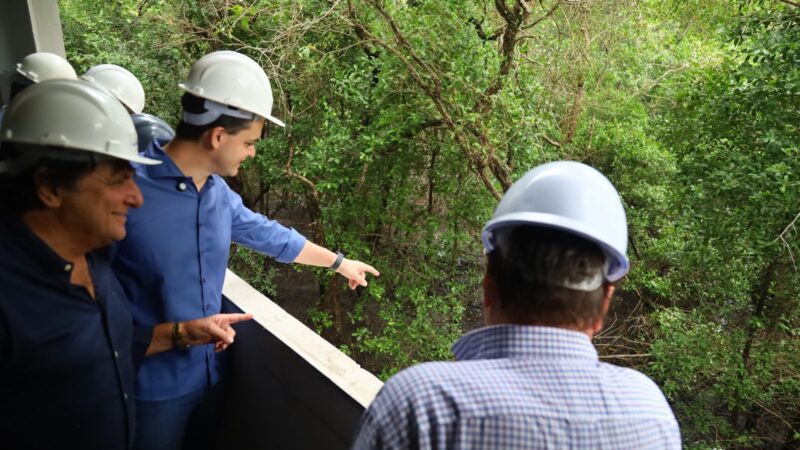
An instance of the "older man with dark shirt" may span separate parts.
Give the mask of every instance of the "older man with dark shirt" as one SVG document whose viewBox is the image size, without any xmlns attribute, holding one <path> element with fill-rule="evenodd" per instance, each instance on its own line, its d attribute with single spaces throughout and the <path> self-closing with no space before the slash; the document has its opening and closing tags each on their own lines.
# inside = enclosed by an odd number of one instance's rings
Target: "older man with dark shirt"
<svg viewBox="0 0 800 450">
<path fill-rule="evenodd" d="M 125 237 L 127 212 L 142 205 L 142 195 L 133 179 L 132 161 L 147 165 L 160 163 L 137 155 L 136 133 L 126 110 L 108 94 L 83 82 L 62 80 L 32 85 L 10 103 L 0 131 L 4 143 L 0 157 L 0 326 L 0 449 L 126 449 L 132 445 L 134 432 L 134 362 L 149 354 L 173 348 L 169 331 L 171 324 L 160 324 L 135 337 L 124 292 L 110 268 L 110 244 Z M 234 334 L 229 325 L 250 315 L 221 315 L 187 322 L 185 326 L 194 343 L 214 342 L 220 350 L 231 343 Z"/>
</svg>

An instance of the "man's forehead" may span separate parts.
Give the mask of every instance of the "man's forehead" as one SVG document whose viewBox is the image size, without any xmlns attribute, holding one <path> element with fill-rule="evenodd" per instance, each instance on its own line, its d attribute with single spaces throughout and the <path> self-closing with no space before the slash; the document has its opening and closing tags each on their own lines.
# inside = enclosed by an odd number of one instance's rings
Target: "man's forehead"
<svg viewBox="0 0 800 450">
<path fill-rule="evenodd" d="M 97 159 L 95 167 L 92 172 L 101 174 L 112 175 L 133 173 L 135 170 L 129 161 L 117 158 L 107 158 Z"/>
</svg>

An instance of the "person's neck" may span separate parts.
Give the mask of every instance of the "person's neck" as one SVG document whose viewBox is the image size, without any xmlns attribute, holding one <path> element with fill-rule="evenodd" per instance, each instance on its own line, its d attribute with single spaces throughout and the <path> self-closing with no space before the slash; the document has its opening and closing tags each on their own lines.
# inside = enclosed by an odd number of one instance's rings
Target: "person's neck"
<svg viewBox="0 0 800 450">
<path fill-rule="evenodd" d="M 49 210 L 31 210 L 21 214 L 21 221 L 40 239 L 45 243 L 62 258 L 68 261 L 74 262 L 84 259 L 85 255 L 96 247 L 89 242 L 73 235 L 66 229 L 58 218 L 56 214 Z"/>
<path fill-rule="evenodd" d="M 162 148 L 186 177 L 191 177 L 196 186 L 198 191 L 200 191 L 210 175 L 212 175 L 208 162 L 205 157 L 207 153 L 200 143 L 191 141 L 179 140 L 172 140 Z"/>
<path fill-rule="evenodd" d="M 503 313 L 497 313 L 486 316 L 484 322 L 486 326 L 499 325 L 515 325 L 538 326 L 544 326 L 564 329 L 566 330 L 580 332 L 586 334 L 591 339 L 596 333 L 595 326 L 590 326 L 585 328 L 578 325 L 555 325 L 538 322 L 531 322 L 527 321 L 513 320 Z"/>
</svg>

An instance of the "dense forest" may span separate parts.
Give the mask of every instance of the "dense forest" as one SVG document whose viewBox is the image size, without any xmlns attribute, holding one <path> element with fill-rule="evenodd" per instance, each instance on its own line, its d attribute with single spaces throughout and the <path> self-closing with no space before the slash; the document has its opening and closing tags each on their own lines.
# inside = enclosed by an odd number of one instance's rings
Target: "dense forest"
<svg viewBox="0 0 800 450">
<path fill-rule="evenodd" d="M 297 315 L 382 379 L 417 361 L 452 358 L 448 348 L 462 332 L 480 325 L 481 227 L 510 183 L 536 164 L 561 159 L 582 161 L 604 171 L 621 192 L 629 218 L 632 271 L 622 282 L 604 332 L 594 340 L 604 360 L 644 371 L 662 387 L 678 417 L 686 448 L 800 448 L 800 92 L 800 2 L 783 0 L 342 0 L 60 0 L 67 57 L 80 73 L 98 62 L 122 64 L 140 78 L 148 95 L 146 111 L 175 124 L 179 111 L 180 83 L 192 62 L 209 51 L 232 48 L 259 60 L 271 78 L 276 101 L 273 113 L 287 123 L 286 129 L 269 128 L 256 157 L 232 183 L 250 207 L 292 224 L 315 241 L 377 266 L 383 275 L 353 293 L 330 272 L 284 266 L 242 248 L 234 249 L 231 267 L 280 304 L 301 304 Z"/>
</svg>

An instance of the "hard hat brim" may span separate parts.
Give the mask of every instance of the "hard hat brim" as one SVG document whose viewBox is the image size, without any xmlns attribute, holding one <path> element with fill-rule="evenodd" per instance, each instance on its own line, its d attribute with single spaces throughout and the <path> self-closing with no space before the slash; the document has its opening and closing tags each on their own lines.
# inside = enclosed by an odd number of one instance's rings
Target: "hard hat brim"
<svg viewBox="0 0 800 450">
<path fill-rule="evenodd" d="M 265 119 L 280 127 L 285 127 L 285 123 L 280 120 L 276 118 L 271 116 L 266 116 Z"/>
<path fill-rule="evenodd" d="M 608 268 L 606 277 L 609 282 L 615 282 L 622 278 L 629 271 L 630 263 L 624 253 L 605 243 L 603 237 L 595 235 L 585 223 L 552 214 L 529 212 L 517 212 L 503 215 L 487 222 L 482 233 L 482 240 L 487 253 L 493 251 L 495 247 L 493 233 L 500 229 L 518 226 L 537 226 L 557 229 L 589 240 L 600 246 L 606 256 Z"/>
<path fill-rule="evenodd" d="M 154 159 L 148 158 L 141 156 L 138 155 L 130 157 L 122 158 L 119 159 L 124 159 L 136 163 L 146 165 L 155 165 L 162 164 L 162 161 Z"/>
<path fill-rule="evenodd" d="M 177 87 L 195 96 L 226 105 L 233 106 L 243 111 L 245 111 L 268 120 L 274 124 L 281 127 L 285 127 L 285 123 L 269 114 L 265 115 L 263 111 L 258 111 L 254 109 L 243 106 L 233 105 L 229 105 L 228 99 L 227 99 L 212 95 L 194 86 L 184 83 L 179 83 Z"/>
</svg>

